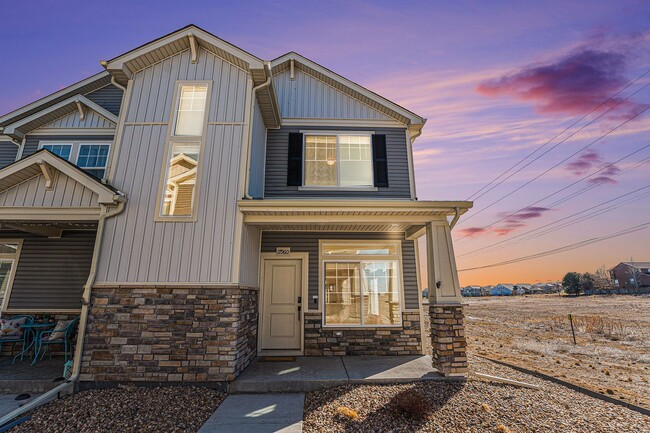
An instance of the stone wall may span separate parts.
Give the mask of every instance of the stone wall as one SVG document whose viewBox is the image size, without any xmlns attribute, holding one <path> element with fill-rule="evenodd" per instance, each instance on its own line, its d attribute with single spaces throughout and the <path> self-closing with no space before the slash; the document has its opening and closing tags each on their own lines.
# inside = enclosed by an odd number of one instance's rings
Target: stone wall
<svg viewBox="0 0 650 433">
<path fill-rule="evenodd" d="M 256 354 L 258 297 L 258 290 L 236 287 L 222 288 L 97 288 L 93 289 L 81 367 L 81 381 L 107 382 L 221 382 L 233 380 L 251 361 Z"/>
<path fill-rule="evenodd" d="M 432 352 L 431 352 L 433 367 L 437 369 L 441 374 L 446 375 L 465 374 L 468 370 L 468 365 L 466 351 L 466 339 L 464 329 L 464 317 L 462 304 L 430 304 L 429 307 L 430 325 L 431 323 L 430 335 Z"/>
<path fill-rule="evenodd" d="M 322 313 L 305 313 L 304 318 L 305 328 L 304 341 L 305 356 L 368 355 L 420 355 L 422 351 L 422 346 L 420 326 L 420 312 L 402 312 L 403 326 L 380 328 L 322 328 Z"/>
</svg>

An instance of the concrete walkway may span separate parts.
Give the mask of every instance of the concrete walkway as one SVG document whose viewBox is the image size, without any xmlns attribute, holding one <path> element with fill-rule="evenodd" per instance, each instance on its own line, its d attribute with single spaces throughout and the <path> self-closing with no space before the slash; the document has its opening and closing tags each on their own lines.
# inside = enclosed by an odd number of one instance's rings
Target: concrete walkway
<svg viewBox="0 0 650 433">
<path fill-rule="evenodd" d="M 247 393 L 299 392 L 308 392 L 327 387 L 343 385 L 350 383 L 358 384 L 405 383 L 423 380 L 458 380 L 458 378 L 444 378 L 432 366 L 430 356 L 353 356 L 329 357 L 298 357 L 294 362 L 266 362 L 258 360 L 253 362 L 235 381 L 231 382 L 229 390 L 230 394 Z"/>
<path fill-rule="evenodd" d="M 198 433 L 264 433 L 269 432 L 298 433 L 302 432 L 302 423 L 304 407 L 304 394 L 261 394 L 229 395 L 200 429 Z"/>
</svg>

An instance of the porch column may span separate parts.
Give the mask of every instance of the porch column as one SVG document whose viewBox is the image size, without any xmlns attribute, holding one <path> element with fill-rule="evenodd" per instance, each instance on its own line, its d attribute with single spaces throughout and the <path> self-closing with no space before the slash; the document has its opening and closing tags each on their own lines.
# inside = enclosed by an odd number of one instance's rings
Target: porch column
<svg viewBox="0 0 650 433">
<path fill-rule="evenodd" d="M 430 335 L 432 346 L 432 364 L 442 375 L 457 375 L 466 373 L 468 368 L 466 352 L 466 342 L 463 319 L 463 308 L 449 224 L 446 220 L 429 222 L 426 226 L 428 291 L 430 327 Z"/>
</svg>

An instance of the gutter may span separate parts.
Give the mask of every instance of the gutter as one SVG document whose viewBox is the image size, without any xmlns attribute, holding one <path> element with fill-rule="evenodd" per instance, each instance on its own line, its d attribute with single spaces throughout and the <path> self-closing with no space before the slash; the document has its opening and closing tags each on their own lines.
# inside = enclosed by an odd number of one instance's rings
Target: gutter
<svg viewBox="0 0 650 433">
<path fill-rule="evenodd" d="M 73 360 L 73 373 L 70 379 L 41 395 L 32 401 L 7 414 L 0 419 L 0 429 L 15 418 L 36 408 L 60 397 L 60 393 L 74 391 L 74 386 L 80 375 L 81 364 L 81 360 L 88 316 L 92 287 L 95 281 L 97 272 L 97 266 L 103 235 L 106 220 L 122 213 L 125 207 L 127 201 L 126 196 L 122 193 L 118 193 L 114 198 L 118 204 L 114 211 L 110 212 L 108 207 L 102 204 L 102 213 L 99 218 L 90 271 L 87 281 L 84 287 L 84 292 L 82 296 L 82 309 L 80 317 L 77 340 Z"/>
<path fill-rule="evenodd" d="M 452 230 L 457 223 L 460 217 L 460 209 L 461 208 L 457 207 L 455 209 L 455 215 L 450 224 L 450 231 Z"/>
<path fill-rule="evenodd" d="M 270 62 L 265 62 L 265 68 L 267 72 L 267 78 L 265 82 L 253 88 L 251 94 L 251 112 L 249 116 L 249 141 L 246 153 L 245 180 L 244 198 L 250 200 L 254 199 L 249 195 L 250 177 L 250 160 L 252 144 L 252 132 L 254 116 L 254 104 L 256 93 L 260 90 L 269 86 L 272 81 L 272 71 Z"/>
</svg>

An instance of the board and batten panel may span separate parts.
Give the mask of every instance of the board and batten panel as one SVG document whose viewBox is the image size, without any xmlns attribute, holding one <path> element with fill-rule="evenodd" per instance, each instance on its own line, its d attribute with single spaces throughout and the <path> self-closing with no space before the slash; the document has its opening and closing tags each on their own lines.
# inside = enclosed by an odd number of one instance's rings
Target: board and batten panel
<svg viewBox="0 0 650 433">
<path fill-rule="evenodd" d="M 249 195 L 254 198 L 263 198 L 264 190 L 264 172 L 265 156 L 266 130 L 261 111 L 255 98 L 254 106 L 251 145 L 251 149 L 249 175 Z"/>
<path fill-rule="evenodd" d="M 198 63 L 192 65 L 189 51 L 185 51 L 155 64 L 135 74 L 131 83 L 133 87 L 126 113 L 126 122 L 111 184 L 128 195 L 128 202 L 122 215 L 107 220 L 99 263 L 97 282 L 155 283 L 202 282 L 208 283 L 231 282 L 235 244 L 239 172 L 243 135 L 249 128 L 243 124 L 246 98 L 249 93 L 249 80 L 246 72 L 201 49 Z M 156 206 L 161 174 L 163 170 L 167 131 L 176 80 L 211 80 L 213 84 L 208 110 L 208 124 L 203 153 L 200 157 L 200 167 L 197 222 L 154 221 L 159 210 Z"/>
<path fill-rule="evenodd" d="M 293 81 L 289 69 L 274 76 L 274 88 L 276 92 L 281 115 L 284 118 L 310 118 L 333 119 L 362 119 L 395 120 L 385 114 L 380 112 L 308 74 L 296 68 Z"/>
<path fill-rule="evenodd" d="M 318 310 L 318 305 L 313 302 L 313 296 L 319 295 L 318 302 L 322 302 L 322 296 L 319 289 L 319 240 L 402 240 L 402 261 L 405 304 L 405 309 L 419 309 L 419 292 L 417 280 L 414 240 L 404 240 L 403 233 L 397 233 L 323 232 L 284 232 L 264 231 L 262 235 L 261 252 L 275 252 L 277 247 L 290 247 L 292 252 L 309 252 L 309 273 L 308 277 L 309 285 L 309 310 Z"/>
<path fill-rule="evenodd" d="M 86 128 L 115 128 L 116 124 L 92 110 L 87 108 L 83 119 L 81 119 L 79 110 L 64 116 L 46 124 L 39 129 L 63 129 Z M 33 132 L 37 133 L 38 129 Z"/>
<path fill-rule="evenodd" d="M 258 287 L 259 283 L 259 260 L 260 248 L 261 232 L 258 228 L 244 224 L 241 243 L 240 282 L 243 284 L 254 287 Z"/>
<path fill-rule="evenodd" d="M 85 97 L 94 102 L 103 108 L 116 115 L 119 115 L 123 91 L 111 84 L 108 85 L 91 93 L 86 94 Z"/>
<path fill-rule="evenodd" d="M 18 150 L 18 146 L 10 141 L 0 141 L 0 168 L 6 167 L 6 166 L 15 162 Z"/>
<path fill-rule="evenodd" d="M 36 176 L 0 193 L 0 207 L 100 207 L 97 203 L 97 194 L 63 173 L 58 171 L 54 171 L 55 180 L 54 187 L 51 191 L 46 190 L 45 180 L 42 175 Z"/>
<path fill-rule="evenodd" d="M 71 130 L 69 135 L 27 135 L 23 152 L 22 158 L 29 156 L 38 151 L 40 142 L 52 142 L 69 143 L 86 141 L 95 142 L 103 142 L 112 143 L 113 139 L 113 135 L 75 135 Z"/>
<path fill-rule="evenodd" d="M 396 198 L 411 198 L 409 175 L 408 150 L 405 129 L 399 128 L 324 127 L 320 126 L 308 127 L 284 126 L 279 129 L 268 129 L 267 136 L 265 178 L 265 198 L 326 197 Z M 325 191 L 301 190 L 296 186 L 287 186 L 288 143 L 290 134 L 308 130 L 321 131 L 331 130 L 338 131 L 352 131 L 356 132 L 371 131 L 377 134 L 385 134 L 388 165 L 388 187 L 380 187 L 375 191 L 353 191 L 347 190 Z"/>
<path fill-rule="evenodd" d="M 68 310 L 81 309 L 81 300 L 83 289 L 89 275 L 96 233 L 92 231 L 64 231 L 61 238 L 55 239 L 18 232 L 1 231 L 0 238 L 8 239 L 23 239 L 23 244 L 16 271 L 8 305 L 8 309 L 17 311 L 24 310 Z"/>
</svg>

